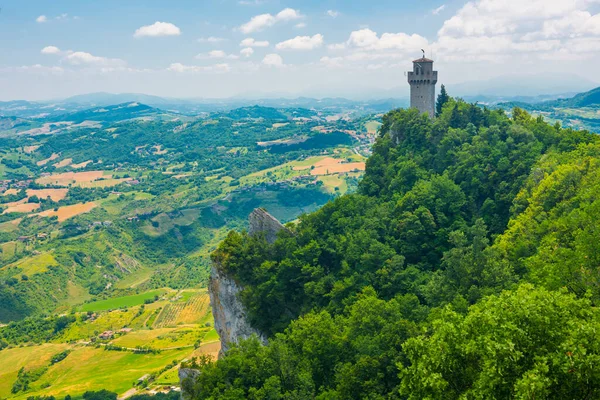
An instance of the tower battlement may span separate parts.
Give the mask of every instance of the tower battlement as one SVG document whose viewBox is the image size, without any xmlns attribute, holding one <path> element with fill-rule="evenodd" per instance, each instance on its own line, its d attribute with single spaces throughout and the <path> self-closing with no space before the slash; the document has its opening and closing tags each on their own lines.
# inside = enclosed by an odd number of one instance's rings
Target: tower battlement
<svg viewBox="0 0 600 400">
<path fill-rule="evenodd" d="M 422 113 L 427 113 L 431 118 L 435 118 L 435 104 L 436 86 L 438 79 L 438 71 L 433 71 L 433 60 L 424 57 L 413 61 L 413 71 L 408 72 L 407 76 L 411 91 L 410 108 L 416 108 Z"/>
</svg>

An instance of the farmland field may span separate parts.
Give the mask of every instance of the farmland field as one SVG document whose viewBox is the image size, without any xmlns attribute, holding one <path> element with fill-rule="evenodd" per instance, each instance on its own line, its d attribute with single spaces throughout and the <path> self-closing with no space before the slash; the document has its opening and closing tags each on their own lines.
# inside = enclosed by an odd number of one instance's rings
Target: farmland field
<svg viewBox="0 0 600 400">
<path fill-rule="evenodd" d="M 121 394 L 130 391 L 135 392 L 133 384 L 139 378 L 147 374 L 157 373 L 156 381 L 148 383 L 152 388 L 167 384 L 178 385 L 177 363 L 205 353 L 215 358 L 221 347 L 214 329 L 206 290 L 187 289 L 181 292 L 161 290 L 151 291 L 135 296 L 129 296 L 86 304 L 81 311 L 94 311 L 94 318 L 77 320 L 51 343 L 10 348 L 0 351 L 0 365 L 6 366 L 0 370 L 0 398 L 25 399 L 32 396 L 53 396 L 62 398 L 68 394 L 75 397 L 86 391 L 105 389 Z M 32 382 L 28 391 L 12 394 L 11 389 L 21 366 L 28 371 L 42 371 L 40 378 Z M 170 319 L 175 322 L 175 326 L 159 328 L 149 320 L 170 305 L 183 305 L 175 311 Z M 98 334 L 108 330 L 117 332 L 115 337 L 99 346 L 93 343 Z M 63 360 L 52 365 L 49 358 L 65 350 L 70 351 Z M 151 304 L 139 305 L 143 300 L 168 293 L 167 297 Z M 155 350 L 146 354 L 136 354 L 135 349 L 142 347 Z M 120 347 L 121 351 L 105 349 L 107 344 Z M 127 326 L 128 331 L 118 332 Z"/>
<path fill-rule="evenodd" d="M 8 206 L 4 211 L 3 213 L 7 214 L 8 213 L 28 213 L 37 210 L 40 206 L 40 204 L 36 203 L 23 203 L 21 204 L 17 204 Z"/>
<path fill-rule="evenodd" d="M 112 178 L 112 174 L 108 173 L 104 171 L 87 171 L 85 172 L 67 172 L 58 174 L 54 174 L 47 176 L 39 178 L 35 181 L 39 184 L 43 185 L 47 184 L 51 184 L 63 186 L 67 186 L 74 183 L 79 184 L 87 182 L 91 182 L 103 178 L 108 179 Z"/>
<path fill-rule="evenodd" d="M 61 222 L 78 215 L 84 213 L 91 211 L 97 205 L 93 202 L 89 202 L 89 203 L 69 205 L 58 208 L 58 210 L 48 210 L 40 212 L 38 215 L 42 216 L 47 217 L 57 216 L 59 222 Z"/>
<path fill-rule="evenodd" d="M 156 296 L 162 296 L 166 291 L 161 289 L 159 290 L 155 290 L 135 295 L 114 298 L 85 304 L 80 307 L 80 311 L 101 311 L 113 309 L 117 309 L 123 307 L 129 307 L 143 304 L 147 300 L 152 299 Z"/>
<path fill-rule="evenodd" d="M 283 222 L 296 221 L 301 214 L 314 211 L 337 196 L 358 187 L 355 173 L 334 172 L 312 175 L 315 169 L 329 165 L 344 171 L 363 161 L 370 144 L 359 137 L 370 118 L 361 116 L 353 121 L 346 113 L 297 109 L 284 112 L 264 107 L 228 112 L 216 112 L 189 117 L 182 113 L 163 113 L 159 119 L 133 117 L 126 106 L 112 107 L 120 116 L 113 116 L 106 105 L 97 110 L 75 111 L 68 116 L 78 122 L 52 120 L 32 122 L 8 140 L 13 148 L 1 149 L 0 228 L 0 298 L 14 302 L 14 311 L 0 310 L 0 323 L 61 318 L 71 321 L 60 333 L 49 328 L 48 336 L 10 336 L 9 350 L 18 353 L 20 346 L 40 350 L 39 340 L 54 346 L 49 353 L 66 346 L 72 351 L 63 362 L 49 367 L 45 354 L 39 358 L 47 369 L 29 390 L 12 395 L 0 390 L 0 397 L 23 398 L 40 395 L 76 396 L 89 389 L 107 389 L 125 393 L 141 375 L 161 371 L 158 381 L 177 384 L 176 368 L 170 362 L 206 352 L 216 356 L 220 348 L 206 289 L 210 268 L 210 255 L 231 229 L 247 229 L 249 213 L 261 206 Z M 158 354 L 133 354 L 136 347 L 145 347 Z M 105 122 L 85 123 L 93 117 L 107 118 Z M 107 346 L 123 346 L 120 351 L 102 349 Z M 29 361 L 25 368 L 37 368 L 37 364 Z M 16 377 L 10 376 L 9 389 Z M 333 112 L 341 118 L 329 118 Z M 132 370 L 122 366 L 126 361 Z"/>
</svg>

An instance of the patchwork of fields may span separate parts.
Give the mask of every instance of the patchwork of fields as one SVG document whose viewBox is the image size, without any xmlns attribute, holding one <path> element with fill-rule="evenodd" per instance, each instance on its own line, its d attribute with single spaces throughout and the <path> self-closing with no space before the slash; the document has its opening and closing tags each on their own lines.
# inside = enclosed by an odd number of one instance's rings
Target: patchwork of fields
<svg viewBox="0 0 600 400">
<path fill-rule="evenodd" d="M 178 385 L 178 363 L 201 354 L 207 354 L 216 357 L 221 347 L 214 329 L 207 290 L 193 290 L 177 291 L 161 289 L 123 297 L 87 303 L 79 310 L 93 313 L 91 318 L 74 322 L 61 336 L 49 343 L 10 348 L 0 351 L 0 365 L 4 366 L 0 371 L 0 398 L 25 399 L 32 396 L 53 396 L 61 398 L 67 395 L 76 396 L 88 391 L 105 389 L 121 394 L 127 393 L 144 392 L 145 388 L 132 385 L 141 377 L 149 374 L 154 376 L 148 384 L 149 388 Z M 14 383 L 21 367 L 28 371 L 42 371 L 41 376 L 31 383 L 29 390 L 12 393 Z M 65 350 L 69 354 L 62 360 L 52 365 L 51 358 Z M 100 339 L 101 334 L 107 331 L 115 332 L 109 340 Z M 146 300 L 154 300 L 158 295 L 160 299 L 144 305 Z M 143 352 L 138 349 L 148 349 Z"/>
</svg>

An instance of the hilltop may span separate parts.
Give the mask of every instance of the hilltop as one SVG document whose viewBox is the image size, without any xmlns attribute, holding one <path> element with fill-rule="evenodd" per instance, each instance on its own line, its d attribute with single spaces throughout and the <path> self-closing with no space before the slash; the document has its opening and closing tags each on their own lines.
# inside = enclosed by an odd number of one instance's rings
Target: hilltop
<svg viewBox="0 0 600 400">
<path fill-rule="evenodd" d="M 515 107 L 518 107 L 536 114 L 542 114 L 549 122 L 559 122 L 565 126 L 572 127 L 579 129 L 588 129 L 600 133 L 600 87 L 583 93 L 577 94 L 573 97 L 535 103 L 515 102 L 506 102 L 498 104 L 495 106 L 508 111 Z"/>
<path fill-rule="evenodd" d="M 413 109 L 387 112 L 358 193 L 342 196 L 284 229 L 272 245 L 265 236 L 232 231 L 211 256 L 220 275 L 244 287 L 238 298 L 247 313 L 246 322 L 269 340 L 263 347 L 256 336 L 229 344 L 230 350 L 215 363 L 203 362 L 196 381 L 185 386 L 193 399 L 261 397 L 338 399 L 387 398 L 591 398 L 600 396 L 596 361 L 600 356 L 600 340 L 595 332 L 600 325 L 597 259 L 597 222 L 600 216 L 596 194 L 600 188 L 600 143 L 598 135 L 551 125 L 516 108 L 510 118 L 501 110 L 491 110 L 450 98 L 435 122 Z"/>
</svg>

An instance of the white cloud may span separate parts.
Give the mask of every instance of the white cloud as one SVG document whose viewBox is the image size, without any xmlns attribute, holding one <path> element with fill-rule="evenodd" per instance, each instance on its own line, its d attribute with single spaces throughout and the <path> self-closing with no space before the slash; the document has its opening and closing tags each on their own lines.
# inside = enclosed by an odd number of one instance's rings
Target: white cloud
<svg viewBox="0 0 600 400">
<path fill-rule="evenodd" d="M 240 54 L 246 57 L 250 57 L 253 53 L 254 55 L 254 49 L 250 47 L 249 47 L 242 49 L 240 52 Z"/>
<path fill-rule="evenodd" d="M 306 23 L 302 22 L 301 22 L 297 24 L 296 23 L 295 28 L 300 29 L 304 28 L 308 25 Z"/>
<path fill-rule="evenodd" d="M 42 54 L 50 55 L 51 54 L 60 54 L 61 52 L 59 48 L 55 46 L 45 46 L 41 51 Z"/>
<path fill-rule="evenodd" d="M 36 22 L 41 23 L 47 22 L 47 17 L 44 15 L 40 15 L 40 16 L 36 18 Z"/>
<path fill-rule="evenodd" d="M 240 31 L 246 34 L 263 30 L 274 25 L 279 22 L 283 22 L 298 19 L 302 17 L 299 11 L 290 8 L 286 8 L 275 15 L 269 14 L 263 14 L 252 17 L 251 20 L 244 24 L 239 27 Z"/>
<path fill-rule="evenodd" d="M 435 48 L 448 60 L 464 59 L 496 62 L 510 60 L 514 57 L 521 55 L 530 61 L 538 57 L 543 60 L 557 59 L 564 60 L 591 56 L 589 52 L 600 39 L 600 14 L 593 15 L 589 9 L 592 4 L 598 4 L 599 0 L 529 0 L 525 2 L 518 0 L 476 0 L 468 3 L 449 19 L 445 21 L 438 33 L 438 39 Z"/>
<path fill-rule="evenodd" d="M 325 56 L 320 59 L 320 63 L 324 65 L 329 68 L 338 68 L 343 66 L 344 58 L 342 57 L 333 57 Z"/>
<path fill-rule="evenodd" d="M 283 67 L 284 63 L 283 59 L 280 55 L 276 54 L 269 54 L 264 57 L 262 63 L 265 65 L 273 67 Z"/>
<path fill-rule="evenodd" d="M 135 31 L 134 36 L 135 38 L 148 37 L 173 36 L 177 36 L 181 34 L 181 29 L 171 23 L 165 22 L 161 22 L 157 21 L 154 24 L 140 27 Z"/>
<path fill-rule="evenodd" d="M 437 15 L 441 12 L 446 8 L 446 5 L 444 4 L 438 7 L 433 10 L 432 9 L 432 14 Z"/>
<path fill-rule="evenodd" d="M 239 56 L 231 54 L 227 54 L 227 53 L 221 50 L 214 50 L 212 51 L 211 51 L 206 54 L 200 54 L 195 57 L 198 59 L 235 59 L 239 58 Z"/>
<path fill-rule="evenodd" d="M 203 43 L 219 43 L 225 41 L 226 41 L 226 39 L 218 37 L 211 36 L 209 37 L 203 37 L 198 39 L 198 42 Z"/>
<path fill-rule="evenodd" d="M 126 62 L 120 59 L 114 59 L 103 57 L 95 56 L 87 52 L 83 52 L 79 51 L 75 52 L 71 51 L 68 51 L 64 59 L 67 62 L 73 65 L 103 66 L 122 66 L 126 65 Z"/>
<path fill-rule="evenodd" d="M 326 47 L 330 50 L 336 51 L 341 50 L 342 50 L 346 48 L 346 44 L 344 43 L 339 43 L 335 44 L 331 44 Z"/>
<path fill-rule="evenodd" d="M 341 13 L 335 10 L 329 10 L 325 13 L 329 16 L 333 18 L 337 18 L 340 14 Z"/>
<path fill-rule="evenodd" d="M 216 72 L 218 73 L 229 72 L 232 68 L 226 63 L 217 64 L 209 66 L 200 66 L 186 65 L 179 63 L 172 63 L 167 69 L 167 71 L 180 73 L 193 72 L 191 73 L 206 72 Z"/>
<path fill-rule="evenodd" d="M 405 33 L 384 33 L 379 37 L 377 33 L 367 28 L 352 32 L 345 46 L 367 50 L 401 50 L 410 52 L 424 48 L 429 46 L 427 39 L 417 34 L 409 35 Z"/>
<path fill-rule="evenodd" d="M 324 42 L 323 35 L 317 34 L 311 37 L 309 36 L 298 36 L 292 39 L 278 43 L 275 47 L 279 50 L 312 50 L 318 48 L 322 46 Z"/>
<path fill-rule="evenodd" d="M 246 38 L 240 42 L 240 46 L 243 47 L 266 47 L 270 46 L 268 41 L 257 41 L 253 38 Z"/>
</svg>

